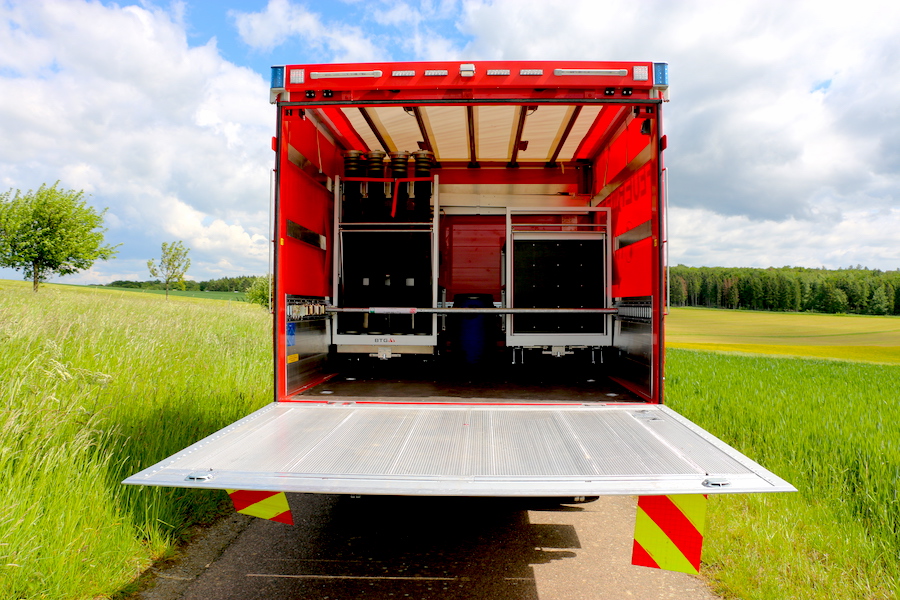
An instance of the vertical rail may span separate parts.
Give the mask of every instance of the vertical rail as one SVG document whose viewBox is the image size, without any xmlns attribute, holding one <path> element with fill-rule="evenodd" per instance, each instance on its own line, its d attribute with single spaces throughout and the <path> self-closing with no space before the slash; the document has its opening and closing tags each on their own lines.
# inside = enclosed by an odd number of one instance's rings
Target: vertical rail
<svg viewBox="0 0 900 600">
<path fill-rule="evenodd" d="M 439 215 L 440 211 L 439 200 L 439 175 L 435 174 L 433 178 L 432 200 L 433 204 L 432 231 L 432 308 L 438 308 L 438 300 L 440 259 L 440 228 Z M 432 328 L 433 335 L 437 336 L 438 332 L 437 327 L 438 316 L 436 314 L 431 316 Z"/>
<path fill-rule="evenodd" d="M 267 263 L 267 281 L 268 295 L 267 304 L 270 315 L 274 310 L 273 303 L 273 277 L 274 263 L 275 241 L 275 220 L 274 216 L 276 169 L 271 169 L 270 174 L 269 207 L 268 265 Z"/>
<path fill-rule="evenodd" d="M 663 203 L 664 207 L 663 232 L 664 255 L 665 259 L 666 277 L 666 297 L 664 313 L 665 315 L 669 314 L 671 291 L 670 267 L 668 237 L 669 229 L 669 180 L 668 167 L 662 168 L 663 184 Z"/>
<path fill-rule="evenodd" d="M 332 259 L 332 303 L 335 307 L 339 305 L 339 279 L 340 275 L 339 262 L 342 249 L 340 234 L 340 224 L 342 209 L 342 201 L 343 197 L 342 188 L 342 181 L 340 176 L 335 176 L 334 203 L 334 219 L 331 245 L 333 254 Z"/>
</svg>

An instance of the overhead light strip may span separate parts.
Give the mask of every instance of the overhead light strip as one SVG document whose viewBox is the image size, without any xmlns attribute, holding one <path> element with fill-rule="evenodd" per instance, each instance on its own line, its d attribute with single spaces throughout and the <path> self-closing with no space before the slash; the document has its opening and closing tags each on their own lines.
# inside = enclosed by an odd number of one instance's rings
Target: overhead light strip
<svg viewBox="0 0 900 600">
<path fill-rule="evenodd" d="M 380 70 L 375 70 L 371 71 L 354 71 L 332 72 L 310 72 L 310 79 L 324 79 L 347 78 L 377 78 L 382 76 L 384 73 Z"/>
<path fill-rule="evenodd" d="M 629 75 L 627 69 L 554 69 L 554 75 L 559 76 L 618 76 L 620 77 Z"/>
</svg>

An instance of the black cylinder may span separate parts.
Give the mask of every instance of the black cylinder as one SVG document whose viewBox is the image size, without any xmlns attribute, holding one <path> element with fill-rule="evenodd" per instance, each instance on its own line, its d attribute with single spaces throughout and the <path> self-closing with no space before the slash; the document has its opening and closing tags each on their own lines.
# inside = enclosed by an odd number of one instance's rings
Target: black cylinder
<svg viewBox="0 0 900 600">
<path fill-rule="evenodd" d="M 351 182 L 345 181 L 343 185 L 344 200 L 342 220 L 345 222 L 358 222 L 361 218 L 361 186 L 360 182 Z M 344 153 L 344 178 L 350 178 L 365 177 L 366 173 L 366 160 L 363 152 L 356 150 L 351 150 Z"/>
<path fill-rule="evenodd" d="M 430 204 L 432 191 L 432 182 L 414 182 L 414 200 L 412 203 L 412 220 L 416 222 L 428 222 L 431 218 Z M 430 178 L 433 164 L 433 152 L 426 150 L 420 150 L 413 153 L 415 165 L 414 176 L 417 178 Z"/>
<path fill-rule="evenodd" d="M 383 222 L 387 220 L 386 199 L 383 182 L 367 182 L 367 198 L 363 204 L 363 208 L 364 220 L 372 222 Z M 368 162 L 367 169 L 367 177 L 383 179 L 385 177 L 384 164 L 386 153 L 380 150 L 370 150 L 367 155 Z"/>
</svg>

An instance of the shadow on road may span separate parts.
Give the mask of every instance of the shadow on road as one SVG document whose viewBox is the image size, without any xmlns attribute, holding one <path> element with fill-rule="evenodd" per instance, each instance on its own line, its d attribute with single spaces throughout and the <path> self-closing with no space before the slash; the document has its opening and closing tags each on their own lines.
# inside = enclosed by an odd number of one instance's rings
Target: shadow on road
<svg viewBox="0 0 900 600">
<path fill-rule="evenodd" d="M 538 599 L 533 565 L 572 558 L 581 546 L 573 525 L 530 524 L 528 510 L 581 510 L 549 501 L 496 499 L 379 497 L 352 498 L 344 496 L 292 495 L 290 499 L 296 526 L 292 527 L 262 520 L 254 523 L 191 587 L 184 599 L 342 599 L 453 598 L 505 600 Z"/>
</svg>

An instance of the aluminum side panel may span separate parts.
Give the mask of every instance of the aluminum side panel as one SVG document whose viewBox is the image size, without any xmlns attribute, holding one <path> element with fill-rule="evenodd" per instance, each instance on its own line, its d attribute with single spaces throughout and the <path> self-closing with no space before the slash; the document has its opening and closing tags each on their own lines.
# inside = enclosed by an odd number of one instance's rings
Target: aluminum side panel
<svg viewBox="0 0 900 600">
<path fill-rule="evenodd" d="M 666 407 L 657 405 L 525 406 L 358 405 L 338 402 L 326 405 L 272 404 L 124 481 L 131 484 L 222 489 L 245 489 L 322 493 L 464 496 L 567 496 L 794 491 L 792 486 Z"/>
</svg>

